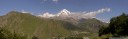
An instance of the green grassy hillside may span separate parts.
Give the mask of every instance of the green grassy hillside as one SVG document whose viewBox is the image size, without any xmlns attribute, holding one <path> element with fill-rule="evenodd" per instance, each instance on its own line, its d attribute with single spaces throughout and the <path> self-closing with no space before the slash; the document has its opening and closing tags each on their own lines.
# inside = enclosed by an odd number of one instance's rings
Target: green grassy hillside
<svg viewBox="0 0 128 39">
<path fill-rule="evenodd" d="M 98 33 L 99 28 L 104 25 L 108 25 L 104 23 L 94 18 L 95 19 L 77 19 L 69 18 L 65 19 L 53 18 L 50 19 L 46 18 L 42 18 L 32 15 L 29 13 L 23 13 L 15 11 L 12 11 L 7 14 L 3 16 L 0 16 L 0 27 L 5 27 L 9 30 L 13 32 L 15 32 L 19 34 L 27 35 L 28 37 L 28 39 L 31 39 L 32 37 L 36 37 L 40 39 L 52 39 L 54 37 L 60 37 L 75 36 L 86 36 L 91 38 L 94 37 L 98 36 L 97 31 Z"/>
<path fill-rule="evenodd" d="M 75 28 L 68 28 L 71 27 L 75 26 L 67 22 L 58 20 L 50 19 L 45 19 L 34 16 L 28 13 L 22 13 L 14 11 L 13 11 L 11 12 L 10 12 L 6 15 L 0 17 L 0 22 L 1 20 L 0 24 L 2 24 L 0 26 L 3 27 L 5 26 L 6 27 L 12 31 L 14 31 L 18 33 L 22 33 L 23 34 L 28 35 L 28 38 L 31 39 L 32 36 L 35 36 L 39 38 L 40 39 L 51 39 L 52 37 L 63 36 L 67 36 L 71 35 L 70 30 L 75 30 Z"/>
</svg>

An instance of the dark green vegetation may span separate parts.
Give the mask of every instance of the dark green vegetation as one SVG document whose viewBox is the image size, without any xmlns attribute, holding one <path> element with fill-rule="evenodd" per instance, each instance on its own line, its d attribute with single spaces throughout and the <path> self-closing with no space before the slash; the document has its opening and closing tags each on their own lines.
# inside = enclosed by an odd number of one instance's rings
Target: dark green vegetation
<svg viewBox="0 0 128 39">
<path fill-rule="evenodd" d="M 0 27 L 6 27 L 10 33 L 13 32 L 15 32 L 17 34 L 21 34 L 21 36 L 19 35 L 17 35 L 19 38 L 20 39 L 20 36 L 21 38 L 23 33 L 23 35 L 27 35 L 26 38 L 29 39 L 50 39 L 58 37 L 58 38 L 65 37 L 72 38 L 71 36 L 75 36 L 79 38 L 86 37 L 93 38 L 98 36 L 98 31 L 101 26 L 105 24 L 104 23 L 99 21 L 100 20 L 94 19 L 85 19 L 75 20 L 69 19 L 71 20 L 67 19 L 63 20 L 50 19 L 42 18 L 32 15 L 28 13 L 23 13 L 15 11 L 11 11 L 13 12 L 10 12 L 7 14 L 3 16 L 0 16 Z"/>
<path fill-rule="evenodd" d="M 124 13 L 122 15 L 115 17 L 113 17 L 110 21 L 110 23 L 108 27 L 102 27 L 99 31 L 99 36 L 108 35 L 111 35 L 113 37 L 117 37 L 128 36 L 128 15 Z M 111 36 L 109 36 L 109 37 L 110 37 Z"/>
<path fill-rule="evenodd" d="M 27 39 L 27 36 L 15 33 L 16 32 L 12 32 L 6 29 L 7 28 L 1 28 L 0 26 L 0 39 Z"/>
</svg>

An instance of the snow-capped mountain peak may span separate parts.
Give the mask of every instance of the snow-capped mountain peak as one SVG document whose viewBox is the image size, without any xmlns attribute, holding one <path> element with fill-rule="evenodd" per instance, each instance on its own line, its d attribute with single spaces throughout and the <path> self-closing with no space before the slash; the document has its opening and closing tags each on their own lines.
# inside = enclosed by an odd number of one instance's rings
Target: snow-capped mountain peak
<svg viewBox="0 0 128 39">
<path fill-rule="evenodd" d="M 71 12 L 65 9 L 64 9 L 60 11 L 61 12 L 56 15 L 58 16 L 68 16 L 70 13 Z"/>
<path fill-rule="evenodd" d="M 58 14 L 51 14 L 48 12 L 45 13 L 41 15 L 37 15 L 40 17 L 48 18 L 53 17 L 69 17 L 70 13 L 71 15 L 70 11 L 69 11 L 65 9 L 61 10 Z"/>
</svg>

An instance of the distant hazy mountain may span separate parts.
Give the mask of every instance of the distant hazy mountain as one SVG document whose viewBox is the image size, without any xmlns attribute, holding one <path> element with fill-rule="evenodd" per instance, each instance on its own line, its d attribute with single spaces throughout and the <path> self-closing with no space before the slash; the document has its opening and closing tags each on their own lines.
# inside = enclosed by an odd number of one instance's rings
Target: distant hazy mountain
<svg viewBox="0 0 128 39">
<path fill-rule="evenodd" d="M 105 23 L 95 18 L 89 18 L 85 16 L 86 17 L 80 16 L 83 14 L 76 13 L 72 13 L 69 11 L 65 9 L 61 10 L 58 14 L 53 14 L 45 13 L 41 16 L 39 17 L 44 18 L 52 19 L 65 21 L 70 23 L 76 26 L 77 27 L 81 28 L 83 30 L 90 31 L 97 32 L 101 26 L 108 24 L 106 23 Z M 103 10 L 98 10 L 98 12 L 101 11 L 105 11 L 105 9 L 101 9 Z M 84 12 L 83 15 L 86 14 L 84 15 L 89 15 L 90 13 L 85 14 Z M 107 8 L 106 10 L 108 11 Z"/>
<path fill-rule="evenodd" d="M 53 19 L 65 21 L 70 23 L 74 25 L 79 28 L 80 28 L 80 30 L 92 32 L 98 32 L 99 28 L 102 26 L 107 26 L 109 24 L 107 23 L 106 23 L 96 19 L 97 18 L 87 19 L 83 18 L 79 19 L 69 18 L 62 19 L 58 18 L 55 18 Z"/>
</svg>

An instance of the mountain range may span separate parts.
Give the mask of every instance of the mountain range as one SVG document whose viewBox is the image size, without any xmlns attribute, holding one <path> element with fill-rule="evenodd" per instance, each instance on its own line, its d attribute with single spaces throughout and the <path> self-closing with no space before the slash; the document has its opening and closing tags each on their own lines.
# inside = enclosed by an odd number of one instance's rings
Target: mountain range
<svg viewBox="0 0 128 39">
<path fill-rule="evenodd" d="M 52 39 L 54 37 L 60 37 L 58 36 L 63 37 L 72 36 L 81 34 L 81 32 L 89 32 L 87 33 L 83 33 L 87 35 L 83 35 L 86 36 L 92 36 L 92 33 L 97 33 L 100 27 L 106 24 L 106 23 L 100 21 L 95 18 L 86 18 L 80 17 L 82 18 L 76 17 L 74 17 L 74 14 L 69 11 L 65 9 L 61 10 L 63 11 L 59 11 L 61 12 L 55 15 L 53 14 L 49 14 L 48 12 L 43 14 L 43 15 L 36 16 L 32 15 L 29 13 L 24 13 L 16 11 L 12 11 L 5 15 L 1 16 L 0 17 L 0 27 L 5 27 L 12 31 L 14 31 L 18 33 L 22 33 L 23 34 L 28 35 L 28 38 L 31 39 L 32 36 L 35 36 L 39 38 L 40 39 Z M 97 37 L 97 34 L 96 35 Z"/>
</svg>

